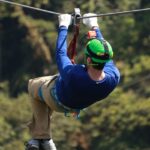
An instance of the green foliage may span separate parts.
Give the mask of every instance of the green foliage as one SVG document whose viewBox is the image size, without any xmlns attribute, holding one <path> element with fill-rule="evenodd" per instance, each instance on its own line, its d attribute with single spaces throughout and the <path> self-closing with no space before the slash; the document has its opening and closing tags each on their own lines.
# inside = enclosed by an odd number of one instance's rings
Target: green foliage
<svg viewBox="0 0 150 150">
<path fill-rule="evenodd" d="M 5 94 L 2 94 L 1 92 L 0 97 L 0 133 L 1 135 L 0 140 L 0 144 L 3 149 L 4 150 L 9 149 L 11 146 L 11 149 L 17 150 L 19 146 L 19 148 L 21 150 L 25 149 L 24 148 L 24 144 L 23 146 L 24 141 L 28 139 L 29 137 L 29 135 L 27 133 L 27 129 L 26 124 L 31 116 L 31 109 L 29 105 L 29 98 L 26 94 L 20 95 L 17 99 L 11 98 Z"/>
<path fill-rule="evenodd" d="M 62 114 L 53 114 L 52 125 L 53 138 L 58 148 L 62 150 L 148 150 L 150 146 L 149 142 L 150 126 L 150 79 L 150 43 L 150 32 L 149 28 L 150 20 L 150 15 L 148 11 L 143 13 L 133 14 L 122 16 L 104 17 L 99 19 L 99 23 L 103 34 L 106 40 L 110 42 L 114 51 L 114 59 L 121 72 L 121 80 L 118 87 L 107 99 L 92 106 L 82 112 L 80 120 L 76 120 L 71 117 L 67 118 Z M 32 113 L 29 97 L 26 95 L 28 79 L 57 72 L 55 60 L 55 47 L 57 35 L 58 21 L 57 16 L 50 15 L 6 4 L 0 3 L 0 82 L 0 110 L 0 150 L 6 150 L 10 149 L 17 150 L 24 150 L 23 143 L 30 138 L 26 124 L 31 117 Z M 15 2 L 59 12 L 73 13 L 75 7 L 80 7 L 82 14 L 89 12 L 100 13 L 150 7 L 150 0 L 107 0 L 109 1 L 101 0 L 75 0 L 70 1 L 68 0 L 59 1 L 53 0 L 39 0 L 23 1 L 16 0 Z M 86 42 L 84 35 L 89 29 L 82 24 L 80 25 L 80 35 L 78 43 L 78 53 L 77 62 L 83 62 L 83 52 Z M 68 35 L 69 41 L 72 36 L 72 27 Z"/>
<path fill-rule="evenodd" d="M 92 143 L 96 143 L 99 145 L 97 145 L 93 148 L 94 145 L 92 145 L 92 149 L 96 150 L 99 149 L 108 150 L 113 150 L 118 149 L 116 150 L 124 149 L 122 150 L 131 149 L 136 149 L 137 146 L 140 149 L 149 147 L 148 142 L 148 134 L 146 134 L 146 130 L 148 133 L 150 128 L 149 125 L 149 120 L 150 116 L 149 113 L 150 99 L 138 99 L 138 97 L 132 92 L 124 93 L 118 89 L 108 98 L 108 99 L 98 104 L 97 104 L 93 107 L 94 109 L 89 110 L 89 114 L 84 117 L 89 118 L 82 121 L 85 125 L 89 122 L 92 124 L 89 126 L 87 126 L 83 129 L 91 135 Z M 96 142 L 100 141 L 99 144 Z"/>
</svg>

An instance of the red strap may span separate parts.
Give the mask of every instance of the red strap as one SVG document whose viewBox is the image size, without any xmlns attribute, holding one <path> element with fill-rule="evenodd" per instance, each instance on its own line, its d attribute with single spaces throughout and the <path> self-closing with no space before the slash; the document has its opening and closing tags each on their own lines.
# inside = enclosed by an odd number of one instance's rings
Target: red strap
<svg viewBox="0 0 150 150">
<path fill-rule="evenodd" d="M 79 24 L 75 24 L 77 25 L 74 25 L 74 33 L 73 38 L 70 43 L 68 47 L 67 54 L 69 58 L 70 58 L 72 63 L 74 64 L 75 62 L 74 58 L 75 58 L 76 53 L 76 49 L 77 41 L 79 33 Z"/>
</svg>

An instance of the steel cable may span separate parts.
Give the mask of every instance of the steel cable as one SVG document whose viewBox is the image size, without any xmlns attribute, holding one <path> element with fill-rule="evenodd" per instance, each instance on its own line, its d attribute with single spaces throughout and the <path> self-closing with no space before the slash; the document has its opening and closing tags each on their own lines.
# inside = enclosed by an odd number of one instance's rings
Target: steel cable
<svg viewBox="0 0 150 150">
<path fill-rule="evenodd" d="M 99 14 L 94 15 L 90 16 L 84 16 L 86 17 L 82 16 L 84 17 L 80 16 L 82 17 L 77 17 L 77 19 L 82 19 L 87 18 L 98 17 L 109 16 L 118 15 L 122 15 L 131 13 L 135 13 L 147 11 L 150 11 L 150 8 L 145 8 L 143 9 L 139 9 L 126 11 L 116 12 L 109 13 Z"/>
<path fill-rule="evenodd" d="M 26 8 L 39 11 L 44 12 L 50 14 L 56 15 L 60 15 L 61 13 L 56 12 L 43 9 L 30 6 L 21 4 L 18 3 L 5 0 L 0 0 L 0 2 L 2 2 L 14 5 Z"/>
<path fill-rule="evenodd" d="M 98 14 L 90 16 L 85 16 L 87 17 L 81 16 L 82 17 L 77 17 L 77 19 L 81 19 L 95 17 L 111 16 L 116 15 L 122 15 L 131 13 L 135 13 L 147 11 L 150 11 L 150 8 L 145 8 L 143 9 L 138 9 L 126 11 L 114 12 L 110 13 Z M 5 0 L 0 0 L 0 2 L 2 2 L 18 6 L 30 9 L 39 11 L 55 15 L 60 15 L 61 13 L 56 12 L 43 9 L 30 6 L 21 4 L 18 3 Z"/>
</svg>

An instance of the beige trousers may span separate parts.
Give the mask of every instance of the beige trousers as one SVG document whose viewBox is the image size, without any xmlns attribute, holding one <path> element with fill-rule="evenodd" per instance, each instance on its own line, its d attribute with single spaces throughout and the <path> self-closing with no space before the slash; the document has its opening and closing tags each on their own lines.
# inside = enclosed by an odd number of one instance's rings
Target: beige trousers
<svg viewBox="0 0 150 150">
<path fill-rule="evenodd" d="M 33 112 L 33 116 L 31 121 L 28 125 L 32 138 L 37 139 L 47 139 L 51 138 L 50 126 L 50 122 L 53 111 L 56 111 L 61 112 L 57 105 L 50 94 L 50 90 L 53 85 L 54 85 L 56 76 L 44 76 L 46 77 L 41 77 L 29 80 L 28 89 L 29 94 L 31 97 L 31 101 Z M 43 102 L 38 95 L 38 91 L 41 86 L 41 88 L 42 92 L 44 100 Z"/>
</svg>

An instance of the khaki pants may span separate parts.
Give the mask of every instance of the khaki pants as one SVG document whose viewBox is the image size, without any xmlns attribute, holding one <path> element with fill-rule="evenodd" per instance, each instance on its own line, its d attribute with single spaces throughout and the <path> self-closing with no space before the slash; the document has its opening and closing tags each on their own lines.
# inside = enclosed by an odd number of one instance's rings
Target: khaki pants
<svg viewBox="0 0 150 150">
<path fill-rule="evenodd" d="M 55 77 L 57 76 L 44 76 L 46 77 L 41 77 L 29 80 L 28 89 L 28 91 L 32 99 L 31 100 L 33 112 L 33 117 L 31 121 L 28 125 L 32 138 L 37 139 L 47 139 L 51 138 L 50 125 L 50 121 L 52 114 L 54 110 L 60 112 L 59 107 L 58 109 L 57 105 L 50 94 L 50 90 L 53 86 L 55 82 Z M 38 91 L 41 86 L 41 88 L 42 92 L 44 100 L 43 102 L 38 95 Z"/>
</svg>

